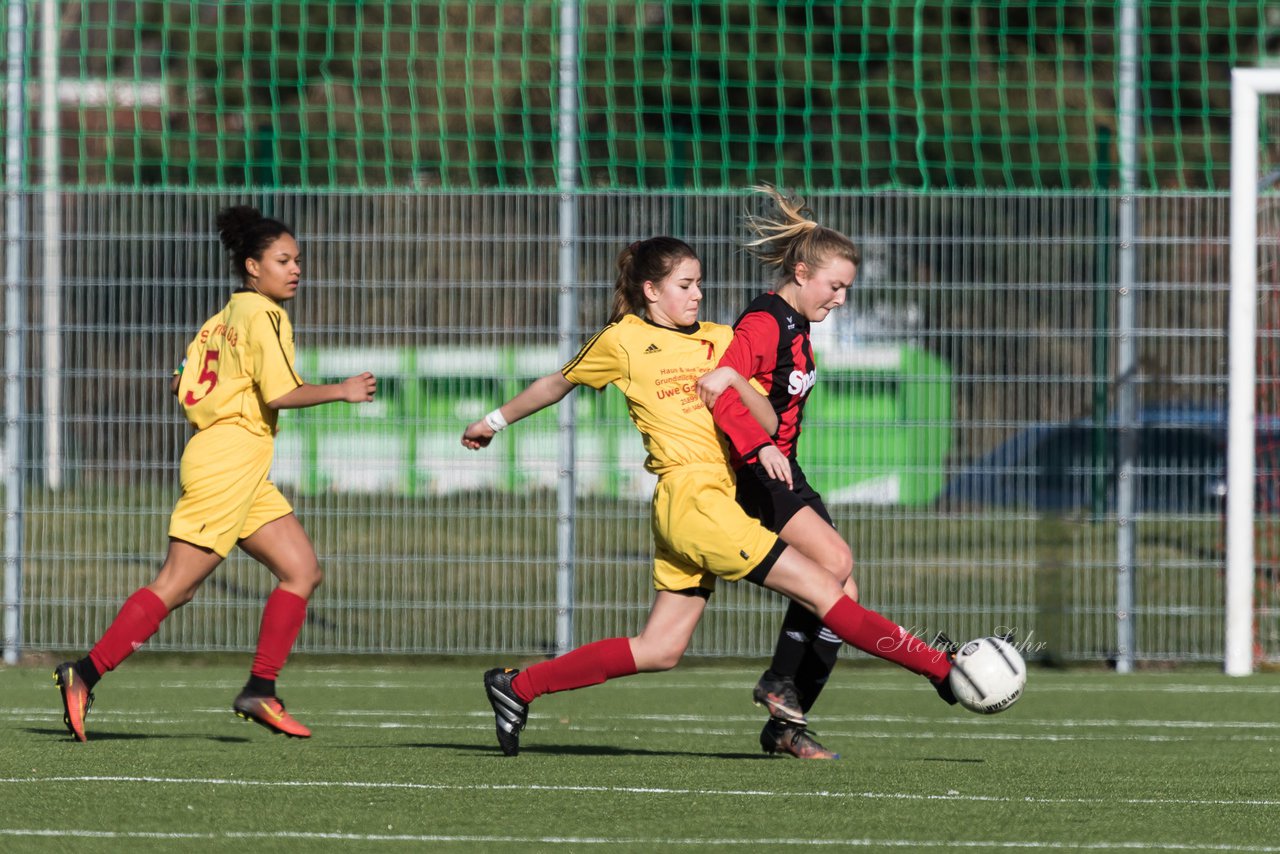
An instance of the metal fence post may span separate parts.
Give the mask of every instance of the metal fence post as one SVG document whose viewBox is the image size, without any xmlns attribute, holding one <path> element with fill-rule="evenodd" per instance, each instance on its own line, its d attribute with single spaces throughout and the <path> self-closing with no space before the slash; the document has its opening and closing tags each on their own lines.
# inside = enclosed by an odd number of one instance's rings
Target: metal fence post
<svg viewBox="0 0 1280 854">
<path fill-rule="evenodd" d="M 1122 5 L 1119 31 L 1120 47 L 1118 109 L 1118 146 L 1120 177 L 1117 317 L 1118 331 L 1116 390 L 1118 477 L 1116 496 L 1117 533 L 1116 600 L 1116 670 L 1120 673 L 1130 673 L 1133 668 L 1135 637 L 1133 619 L 1135 596 L 1135 495 L 1134 466 L 1138 425 L 1137 400 L 1138 366 L 1136 332 L 1136 252 L 1137 220 L 1136 187 L 1139 8 L 1136 0 L 1126 0 Z"/>
<path fill-rule="evenodd" d="M 5 421 L 4 473 L 5 495 L 4 594 L 4 661 L 11 665 L 18 661 L 21 643 L 23 534 L 23 492 L 22 463 L 24 451 L 23 426 L 23 361 L 25 345 L 25 307 L 23 289 L 24 233 L 24 208 L 22 194 L 25 160 L 25 20 L 23 0 L 10 0 L 8 7 L 8 58 L 6 88 L 7 119 L 6 158 L 6 228 Z"/>
<path fill-rule="evenodd" d="M 558 189 L 560 193 L 559 214 L 560 247 L 559 252 L 558 348 L 560 364 L 567 363 L 576 350 L 578 255 L 578 204 L 576 195 L 578 162 L 577 127 L 578 0 L 563 0 L 560 13 Z M 557 497 L 556 652 L 561 655 L 573 647 L 573 611 L 575 568 L 576 487 L 575 474 L 576 396 L 569 396 L 558 408 L 559 442 L 557 464 Z"/>
</svg>

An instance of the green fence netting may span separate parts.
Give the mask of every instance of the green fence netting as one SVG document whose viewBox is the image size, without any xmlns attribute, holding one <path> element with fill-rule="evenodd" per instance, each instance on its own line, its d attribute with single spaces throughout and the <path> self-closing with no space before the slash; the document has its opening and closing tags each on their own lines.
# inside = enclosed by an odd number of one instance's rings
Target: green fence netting
<svg viewBox="0 0 1280 854">
<path fill-rule="evenodd" d="M 766 181 L 805 188 L 911 188 L 1048 189 L 1097 187 L 1116 158 L 1119 15 L 1117 2 L 739 2 L 693 3 L 584 0 L 578 4 L 580 184 L 591 187 L 714 189 Z M 521 188 L 555 185 L 561 8 L 558 2 L 216 2 L 119 0 L 56 3 L 60 157 L 64 183 L 82 186 L 224 186 Z M 1265 63 L 1280 41 L 1280 20 L 1266 0 L 1141 2 L 1137 87 L 1140 188 L 1221 189 L 1228 185 L 1230 67 Z M 42 3 L 26 5 L 29 182 L 39 181 Z"/>
</svg>

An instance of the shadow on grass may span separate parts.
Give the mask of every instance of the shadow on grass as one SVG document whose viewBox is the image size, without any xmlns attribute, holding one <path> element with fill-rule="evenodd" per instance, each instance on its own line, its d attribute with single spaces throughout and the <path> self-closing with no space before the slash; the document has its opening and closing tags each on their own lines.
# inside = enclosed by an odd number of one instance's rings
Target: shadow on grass
<svg viewBox="0 0 1280 854">
<path fill-rule="evenodd" d="M 621 748 L 605 745 L 541 745 L 521 746 L 520 755 L 531 754 L 594 756 L 618 756 L 691 757 L 740 760 L 744 759 L 763 760 L 774 758 L 763 754 L 752 753 L 663 750 L 651 750 L 640 748 Z M 442 749 L 470 751 L 492 755 L 496 758 L 505 759 L 495 745 L 475 745 L 452 743 L 409 743 L 394 746 L 404 748 Z"/>
<path fill-rule="evenodd" d="M 88 741 L 140 740 L 161 739 L 203 739 L 230 744 L 251 742 L 250 738 L 230 736 L 216 736 L 189 734 L 135 733 L 114 732 L 95 729 L 89 733 Z M 60 737 L 65 741 L 74 742 L 74 740 L 65 729 L 27 727 L 24 731 L 32 735 Z"/>
<path fill-rule="evenodd" d="M 919 761 L 930 762 L 963 763 L 972 764 L 985 764 L 986 760 L 981 758 L 967 758 L 945 757 L 925 757 Z"/>
</svg>

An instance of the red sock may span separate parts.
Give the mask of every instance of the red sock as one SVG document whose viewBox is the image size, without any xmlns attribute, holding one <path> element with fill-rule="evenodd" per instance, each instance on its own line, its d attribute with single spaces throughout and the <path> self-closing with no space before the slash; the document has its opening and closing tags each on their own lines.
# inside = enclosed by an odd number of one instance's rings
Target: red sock
<svg viewBox="0 0 1280 854">
<path fill-rule="evenodd" d="M 512 688 L 520 699 L 527 704 L 540 695 L 600 684 L 611 678 L 633 675 L 637 670 L 628 638 L 612 638 L 587 644 L 557 658 L 536 664 L 522 671 L 513 679 Z"/>
<path fill-rule="evenodd" d="M 276 588 L 269 596 L 263 612 L 257 645 L 251 669 L 252 676 L 274 681 L 284 665 L 305 620 L 307 600 L 291 592 Z"/>
<path fill-rule="evenodd" d="M 160 624 L 170 611 L 155 593 L 144 587 L 137 590 L 123 604 L 114 620 L 90 652 L 89 657 L 100 675 L 115 669 L 120 663 L 145 643 L 158 629 Z"/>
<path fill-rule="evenodd" d="M 936 682 L 946 678 L 952 665 L 945 655 L 876 612 L 865 608 L 846 596 L 840 599 L 822 618 L 823 622 L 846 642 L 861 650 L 899 665 L 915 673 L 926 676 Z"/>
</svg>

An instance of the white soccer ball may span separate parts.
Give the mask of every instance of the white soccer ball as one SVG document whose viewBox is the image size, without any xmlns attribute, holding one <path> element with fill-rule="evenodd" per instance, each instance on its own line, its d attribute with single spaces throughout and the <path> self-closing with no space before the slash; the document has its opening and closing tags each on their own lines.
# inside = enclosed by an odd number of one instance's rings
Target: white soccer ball
<svg viewBox="0 0 1280 854">
<path fill-rule="evenodd" d="M 957 653 L 949 677 L 949 684 L 959 703 L 969 710 L 983 714 L 993 714 L 1007 709 L 1021 696 L 1026 680 L 1026 665 L 1019 651 L 1006 640 L 996 637 L 985 637 L 965 643 Z"/>
</svg>

